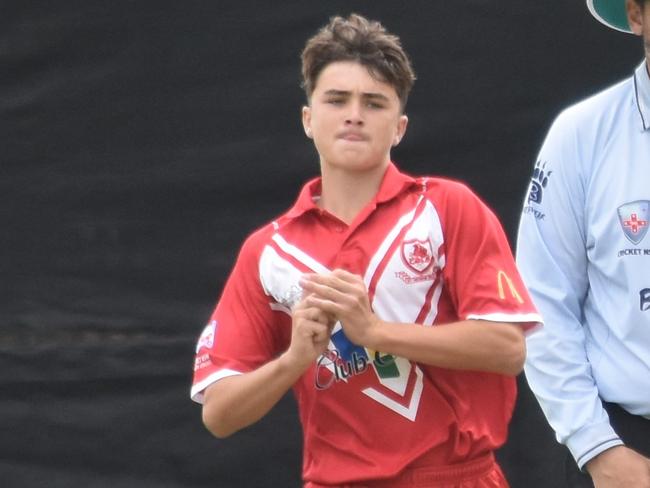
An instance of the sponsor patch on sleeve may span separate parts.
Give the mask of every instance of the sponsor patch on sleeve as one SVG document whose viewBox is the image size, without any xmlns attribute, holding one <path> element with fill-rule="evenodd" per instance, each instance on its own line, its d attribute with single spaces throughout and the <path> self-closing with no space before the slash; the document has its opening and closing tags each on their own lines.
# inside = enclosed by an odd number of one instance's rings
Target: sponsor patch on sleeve
<svg viewBox="0 0 650 488">
<path fill-rule="evenodd" d="M 198 340 L 196 348 L 196 354 L 203 348 L 211 349 L 214 343 L 214 339 L 217 325 L 217 320 L 211 320 L 206 326 L 203 330 Z"/>
</svg>

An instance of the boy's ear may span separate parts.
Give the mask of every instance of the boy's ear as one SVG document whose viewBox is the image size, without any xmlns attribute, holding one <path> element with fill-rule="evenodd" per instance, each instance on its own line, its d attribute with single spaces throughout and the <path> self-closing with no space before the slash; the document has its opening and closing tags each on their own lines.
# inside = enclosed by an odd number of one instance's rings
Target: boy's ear
<svg viewBox="0 0 650 488">
<path fill-rule="evenodd" d="M 302 111 L 302 121 L 305 134 L 308 138 L 312 138 L 311 121 L 311 108 L 308 106 L 303 106 Z"/>
<path fill-rule="evenodd" d="M 406 131 L 408 123 L 408 117 L 405 115 L 401 115 L 399 119 L 396 133 L 393 142 L 392 146 L 394 147 L 398 145 L 401 141 Z"/>
</svg>

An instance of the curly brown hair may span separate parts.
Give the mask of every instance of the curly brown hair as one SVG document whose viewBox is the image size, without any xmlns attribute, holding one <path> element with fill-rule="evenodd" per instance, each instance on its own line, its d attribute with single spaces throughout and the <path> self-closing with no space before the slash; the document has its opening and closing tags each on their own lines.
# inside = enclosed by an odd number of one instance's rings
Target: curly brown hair
<svg viewBox="0 0 650 488">
<path fill-rule="evenodd" d="M 331 18 L 329 23 L 308 40 L 301 55 L 303 81 L 302 85 L 309 101 L 313 92 L 320 74 L 328 64 L 340 61 L 355 61 L 367 68 L 371 76 L 394 87 L 400 100 L 402 111 L 405 108 L 408 96 L 415 80 L 415 75 L 408 56 L 403 49 L 399 38 L 387 32 L 380 22 L 369 20 L 357 14 L 352 14 L 347 18 L 336 16 Z"/>
</svg>

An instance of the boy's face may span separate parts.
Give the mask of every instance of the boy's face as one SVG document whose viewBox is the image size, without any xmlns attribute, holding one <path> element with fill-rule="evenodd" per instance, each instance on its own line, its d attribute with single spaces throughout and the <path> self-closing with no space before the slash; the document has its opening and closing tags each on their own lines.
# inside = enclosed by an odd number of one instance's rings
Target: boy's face
<svg viewBox="0 0 650 488">
<path fill-rule="evenodd" d="M 302 120 L 307 136 L 313 139 L 321 161 L 321 166 L 354 171 L 364 171 L 387 165 L 390 160 L 390 148 L 398 144 L 404 134 L 407 124 L 407 117 L 401 113 L 400 101 L 394 88 L 390 85 L 373 78 L 365 67 L 356 62 L 345 61 L 331 63 L 325 67 L 319 76 L 310 99 L 310 105 L 303 108 Z"/>
</svg>

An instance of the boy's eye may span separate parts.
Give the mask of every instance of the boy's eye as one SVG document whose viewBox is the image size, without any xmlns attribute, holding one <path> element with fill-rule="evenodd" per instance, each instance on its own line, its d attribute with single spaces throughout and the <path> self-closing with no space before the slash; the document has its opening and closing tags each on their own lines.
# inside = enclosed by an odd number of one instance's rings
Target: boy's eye
<svg viewBox="0 0 650 488">
<path fill-rule="evenodd" d="M 328 103 L 335 105 L 340 105 L 344 103 L 344 99 L 340 98 L 334 98 L 332 99 L 328 99 L 327 102 Z"/>
</svg>

